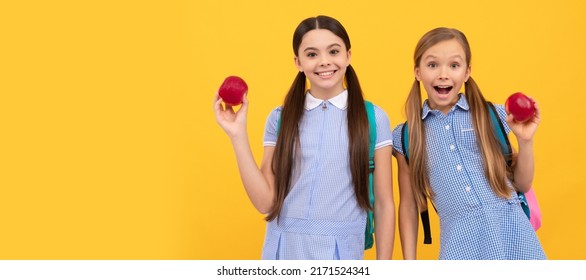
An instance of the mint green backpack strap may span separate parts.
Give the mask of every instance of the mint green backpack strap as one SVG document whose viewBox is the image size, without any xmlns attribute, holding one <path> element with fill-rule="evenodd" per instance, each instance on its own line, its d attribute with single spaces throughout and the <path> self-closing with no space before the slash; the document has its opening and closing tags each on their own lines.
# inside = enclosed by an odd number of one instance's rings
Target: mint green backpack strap
<svg viewBox="0 0 586 280">
<path fill-rule="evenodd" d="M 374 163 L 374 153 L 376 142 L 377 131 L 376 130 L 376 119 L 374 109 L 374 105 L 370 102 L 365 100 L 365 106 L 367 114 L 369 126 L 369 180 L 369 197 L 370 205 L 374 208 L 374 181 L 373 174 L 375 166 Z M 374 241 L 374 213 L 371 211 L 367 211 L 367 222 L 365 232 L 365 249 L 369 249 L 373 247 Z"/>
<path fill-rule="evenodd" d="M 374 162 L 374 154 L 376 142 L 377 133 L 376 120 L 374 109 L 374 105 L 369 101 L 365 101 L 365 103 L 367 114 L 369 126 L 369 162 L 370 176 L 375 169 Z M 372 193 L 370 197 L 371 204 L 374 203 L 374 195 Z M 369 186 L 372 187 L 372 181 Z"/>
</svg>

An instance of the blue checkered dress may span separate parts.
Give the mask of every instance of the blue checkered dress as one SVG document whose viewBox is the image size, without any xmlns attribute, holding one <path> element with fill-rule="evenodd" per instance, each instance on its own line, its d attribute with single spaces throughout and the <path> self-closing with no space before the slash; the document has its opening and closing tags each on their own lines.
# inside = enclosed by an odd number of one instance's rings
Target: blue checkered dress
<svg viewBox="0 0 586 280">
<path fill-rule="evenodd" d="M 423 108 L 422 117 L 426 132 L 427 165 L 431 186 L 436 195 L 434 202 L 440 219 L 440 259 L 449 259 L 468 260 L 475 259 L 484 260 L 499 259 L 504 260 L 545 259 L 546 257 L 538 238 L 519 204 L 516 193 L 511 190 L 512 199 L 503 199 L 494 194 L 484 174 L 483 161 L 476 138 L 466 97 L 462 94 L 457 104 L 445 115 L 437 110 L 431 110 L 426 100 Z M 404 155 L 401 142 L 401 123 L 393 131 L 393 146 L 396 151 Z M 496 105 L 498 114 L 508 134 L 510 129 L 506 123 L 506 114 L 503 105 Z"/>
<path fill-rule="evenodd" d="M 350 173 L 348 147 L 347 115 L 346 110 L 347 92 L 345 91 L 339 95 L 327 101 L 316 99 L 309 92 L 306 96 L 305 112 L 300 123 L 301 148 L 299 149 L 290 191 L 285 200 L 279 221 L 275 220 L 268 222 L 262 254 L 262 259 L 294 259 L 309 260 L 318 259 L 322 260 L 339 259 L 363 259 L 364 251 L 364 234 L 366 222 L 366 212 L 358 206 L 355 195 Z M 392 134 L 387 114 L 375 105 L 375 114 L 377 126 L 377 149 L 383 147 L 392 145 Z M 281 112 L 280 106 L 270 113 L 265 127 L 264 146 L 274 146 L 277 139 L 276 134 L 277 122 Z"/>
</svg>

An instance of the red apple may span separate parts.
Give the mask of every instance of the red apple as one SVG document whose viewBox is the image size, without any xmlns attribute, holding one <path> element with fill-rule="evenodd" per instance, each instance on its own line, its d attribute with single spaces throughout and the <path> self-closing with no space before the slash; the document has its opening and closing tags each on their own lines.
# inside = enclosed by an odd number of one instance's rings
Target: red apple
<svg viewBox="0 0 586 280">
<path fill-rule="evenodd" d="M 228 76 L 221 85 L 219 89 L 219 95 L 222 99 L 226 105 L 237 106 L 235 105 L 240 105 L 243 101 L 244 94 L 246 94 L 248 90 L 248 87 L 245 81 L 241 78 L 237 76 Z"/>
<path fill-rule="evenodd" d="M 508 97 L 505 103 L 505 108 L 507 113 L 511 113 L 516 121 L 520 122 L 524 122 L 530 119 L 535 115 L 535 111 L 534 102 L 529 98 L 521 92 L 517 92 Z"/>
</svg>

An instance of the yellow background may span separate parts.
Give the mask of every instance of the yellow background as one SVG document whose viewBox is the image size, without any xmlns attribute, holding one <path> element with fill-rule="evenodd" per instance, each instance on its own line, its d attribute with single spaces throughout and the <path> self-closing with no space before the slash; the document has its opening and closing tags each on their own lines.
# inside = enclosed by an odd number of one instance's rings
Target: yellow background
<svg viewBox="0 0 586 280">
<path fill-rule="evenodd" d="M 280 104 L 296 72 L 291 44 L 293 30 L 303 18 L 323 14 L 335 17 L 346 26 L 352 41 L 353 63 L 368 98 L 386 110 L 393 126 L 404 120 L 403 104 L 413 79 L 412 55 L 416 43 L 423 33 L 438 26 L 456 27 L 466 33 L 472 46 L 472 74 L 488 99 L 502 104 L 509 94 L 521 90 L 539 101 L 543 119 L 535 139 L 536 169 L 535 186 L 543 214 L 543 226 L 538 233 L 549 259 L 586 259 L 584 157 L 584 81 L 586 61 L 586 5 L 581 1 L 491 1 L 484 3 L 472 1 L 248 1 L 233 0 L 183 1 L 57 1 L 2 1 L 0 11 L 0 259 L 259 259 L 263 240 L 265 221 L 250 203 L 242 187 L 229 139 L 215 122 L 212 107 L 213 94 L 227 75 L 239 75 L 248 82 L 250 104 L 248 128 L 254 155 L 260 163 L 265 120 L 269 112 Z M 436 259 L 439 242 L 437 216 L 433 215 L 434 245 L 419 245 L 419 258 Z M 394 259 L 402 258 L 397 234 Z M 374 249 L 367 251 L 366 259 L 374 258 Z"/>
</svg>

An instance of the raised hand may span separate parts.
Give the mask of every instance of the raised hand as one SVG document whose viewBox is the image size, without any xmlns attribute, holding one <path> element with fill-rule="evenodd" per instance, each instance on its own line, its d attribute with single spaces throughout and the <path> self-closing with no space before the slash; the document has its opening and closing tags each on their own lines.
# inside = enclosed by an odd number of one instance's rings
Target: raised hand
<svg viewBox="0 0 586 280">
<path fill-rule="evenodd" d="M 513 115 L 508 112 L 507 119 L 506 120 L 511 130 L 515 135 L 518 141 L 531 141 L 536 131 L 540 121 L 540 112 L 538 103 L 532 98 L 528 97 L 534 102 L 535 110 L 535 115 L 531 118 L 525 122 L 521 122 L 515 121 Z"/>
<path fill-rule="evenodd" d="M 244 96 L 242 104 L 239 110 L 235 111 L 233 106 L 224 104 L 217 91 L 214 98 L 214 108 L 216 120 L 219 125 L 223 128 L 230 138 L 236 138 L 240 136 L 246 136 L 247 113 L 248 107 L 248 101 L 246 95 Z"/>
</svg>

